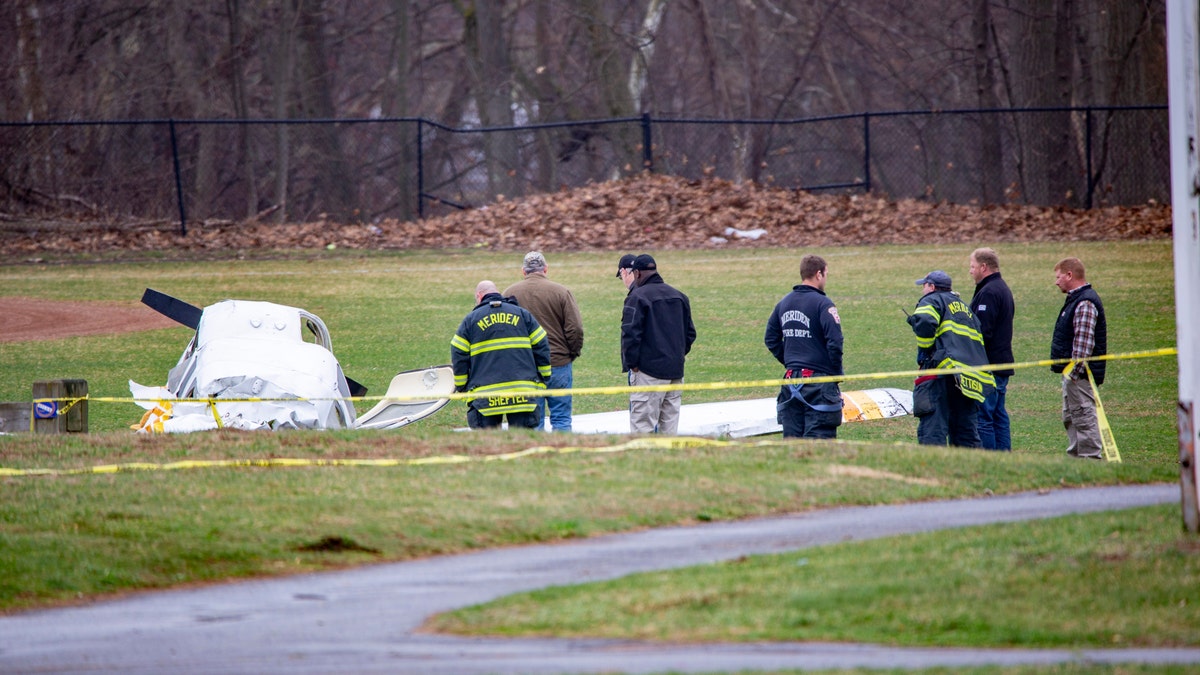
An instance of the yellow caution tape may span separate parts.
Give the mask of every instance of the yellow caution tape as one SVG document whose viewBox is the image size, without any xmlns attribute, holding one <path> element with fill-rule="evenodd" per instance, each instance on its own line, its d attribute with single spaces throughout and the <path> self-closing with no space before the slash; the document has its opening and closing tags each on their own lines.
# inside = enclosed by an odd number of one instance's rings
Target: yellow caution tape
<svg viewBox="0 0 1200 675">
<path fill-rule="evenodd" d="M 1094 398 L 1098 427 L 1101 438 L 1104 460 L 1115 462 L 1122 462 L 1115 438 L 1104 411 L 1099 391 L 1089 364 L 1085 361 L 1083 365 L 1088 377 Z M 1068 361 L 1065 366 L 1062 375 L 1065 380 L 1075 368 L 1076 361 Z"/>
<path fill-rule="evenodd" d="M 679 449 L 739 445 L 735 442 L 695 437 L 655 437 L 634 439 L 614 446 L 571 446 L 567 447 L 537 446 L 518 451 L 494 455 L 448 455 L 407 459 L 316 459 L 282 458 L 209 460 L 192 460 L 164 463 L 135 462 L 101 465 L 75 469 L 13 469 L 0 467 L 0 477 L 59 476 L 90 474 L 107 474 L 138 471 L 164 471 L 189 469 L 257 467 L 264 468 L 293 467 L 386 467 L 507 461 L 538 455 L 581 453 L 615 453 L 633 450 L 656 449 Z"/>
<path fill-rule="evenodd" d="M 1104 456 L 1107 461 L 1114 462 L 1122 462 L 1115 438 L 1107 419 L 1096 382 L 1089 365 L 1085 362 L 1085 368 L 1087 372 L 1089 381 L 1093 391 L 1096 407 L 1096 412 L 1102 443 Z"/>
<path fill-rule="evenodd" d="M 632 392 L 703 391 L 775 387 L 790 385 L 864 381 L 1011 369 L 1042 367 L 1071 363 L 1070 359 L 1048 359 L 1035 361 L 967 367 L 881 372 L 803 378 L 629 386 L 581 387 L 566 389 L 543 389 L 517 392 L 531 397 L 627 394 Z M 303 397 L 271 398 L 257 397 L 235 398 L 171 399 L 174 403 L 204 403 L 215 408 L 216 403 L 320 401 L 380 401 L 385 399 L 395 401 L 429 401 L 430 395 L 389 395 L 350 397 Z M 36 398 L 32 402 L 72 401 L 72 405 L 79 401 L 111 403 L 163 402 L 160 398 L 106 397 L 85 396 L 76 398 Z M 1176 348 L 1161 348 L 1152 350 L 1103 355 L 1088 360 L 1122 360 L 1173 356 L 1177 354 Z M 494 391 L 482 392 L 459 392 L 446 394 L 440 397 L 449 400 L 470 400 L 495 395 Z"/>
</svg>

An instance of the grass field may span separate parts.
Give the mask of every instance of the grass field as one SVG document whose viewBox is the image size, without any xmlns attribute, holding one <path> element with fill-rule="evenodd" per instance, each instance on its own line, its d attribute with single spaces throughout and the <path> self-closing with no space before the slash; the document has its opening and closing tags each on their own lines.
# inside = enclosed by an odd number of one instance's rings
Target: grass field
<svg viewBox="0 0 1200 675">
<path fill-rule="evenodd" d="M 1008 390 L 1015 452 L 1010 455 L 914 447 L 915 421 L 910 418 L 846 425 L 837 444 L 786 442 L 596 454 L 553 454 L 514 461 L 383 468 L 220 469 L 4 478 L 0 516 L 0 612 L 73 601 L 105 594 L 227 578 L 281 574 L 660 525 L 788 512 L 839 504 L 887 503 L 1077 485 L 1177 481 L 1174 358 L 1113 362 L 1102 394 L 1124 461 L 1121 465 L 1071 461 L 1064 456 L 1057 377 L 1044 368 L 1022 369 Z M 201 306 L 225 298 L 264 300 L 304 307 L 325 319 L 344 370 L 379 395 L 399 370 L 449 362 L 448 339 L 473 302 L 473 286 L 484 277 L 504 285 L 519 278 L 520 253 L 444 252 L 354 254 L 338 251 L 292 259 L 215 262 L 141 262 L 0 268 L 4 295 L 135 303 L 148 286 Z M 68 469 L 123 462 L 278 458 L 413 458 L 457 453 L 478 457 L 540 445 L 608 445 L 624 439 L 551 436 L 531 432 L 457 434 L 464 421 L 461 404 L 453 404 L 431 418 L 396 432 L 214 433 L 172 437 L 138 436 L 127 431 L 143 412 L 131 402 L 90 404 L 91 434 L 68 437 L 0 436 L 0 467 Z M 1018 244 L 999 247 L 1003 271 L 1018 300 L 1015 348 L 1018 361 L 1044 360 L 1062 296 L 1053 285 L 1053 264 L 1065 255 L 1078 255 L 1107 307 L 1111 353 L 1175 347 L 1171 242 L 1133 243 Z M 774 303 L 795 283 L 801 250 L 655 251 L 663 277 L 691 296 L 699 338 L 688 362 L 688 382 L 726 382 L 776 378 L 781 370 L 762 346 L 763 325 Z M 911 308 L 920 294 L 913 281 L 935 267 L 949 271 L 966 298 L 973 288 L 965 269 L 970 246 L 821 249 L 830 264 L 828 294 L 838 305 L 845 329 L 848 388 L 910 385 L 910 377 L 854 377 L 912 369 L 916 345 L 899 307 Z M 92 396 L 128 397 L 127 380 L 160 385 L 190 336 L 184 328 L 0 346 L 0 400 L 27 400 L 33 379 L 88 379 Z M 576 363 L 575 386 L 619 385 L 619 320 L 624 288 L 614 276 L 617 254 L 547 252 L 551 277 L 570 286 L 579 300 L 587 333 L 583 355 Z M 1180 534 L 1168 508 L 1153 518 L 1162 525 L 1142 542 L 1135 527 L 1129 549 L 1159 551 Z M 769 396 L 769 387 L 688 393 L 685 402 Z M 622 409 L 624 396 L 576 397 L 576 413 Z M 1063 644 L 1092 644 L 1082 628 L 1054 639 Z M 1170 576 L 1181 571 L 1163 563 L 1135 574 Z M 848 547 L 851 560 L 875 554 L 868 548 Z M 986 542 L 1012 534 L 985 531 L 973 537 Z"/>
</svg>

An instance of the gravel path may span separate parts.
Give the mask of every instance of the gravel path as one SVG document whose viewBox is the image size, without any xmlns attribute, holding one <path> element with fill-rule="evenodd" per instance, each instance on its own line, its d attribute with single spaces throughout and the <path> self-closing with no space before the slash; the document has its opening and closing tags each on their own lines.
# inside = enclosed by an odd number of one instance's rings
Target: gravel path
<svg viewBox="0 0 1200 675">
<path fill-rule="evenodd" d="M 788 551 L 816 545 L 952 528 L 1177 502 L 1180 494 L 1177 484 L 1076 489 L 931 503 L 835 509 L 789 516 L 614 535 L 560 544 L 503 549 L 327 573 L 146 594 L 85 606 L 0 617 L 0 672 L 245 673 L 595 673 L 700 672 L 792 668 L 876 668 L 1105 662 L 1200 663 L 1200 649 L 984 649 L 896 648 L 871 645 L 795 643 L 678 645 L 613 640 L 473 639 L 419 633 L 419 627 L 432 614 L 530 589 L 618 577 L 635 572 L 706 563 L 752 554 Z"/>
</svg>

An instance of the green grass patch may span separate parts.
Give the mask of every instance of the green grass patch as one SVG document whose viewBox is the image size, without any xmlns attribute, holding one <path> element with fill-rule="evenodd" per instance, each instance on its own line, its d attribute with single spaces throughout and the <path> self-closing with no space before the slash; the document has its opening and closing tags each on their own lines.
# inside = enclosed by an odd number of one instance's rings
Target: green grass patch
<svg viewBox="0 0 1200 675">
<path fill-rule="evenodd" d="M 540 456 L 514 461 L 378 468 L 214 469 L 86 475 L 0 478 L 0 612 L 63 603 L 109 594 L 190 583 L 300 572 L 665 525 L 800 511 L 832 505 L 890 503 L 1082 485 L 1177 481 L 1176 361 L 1162 358 L 1113 363 L 1102 392 L 1125 463 L 1118 465 L 1067 460 L 1059 415 L 1059 378 L 1043 368 L 1020 371 L 1010 383 L 1014 454 L 914 447 L 915 421 L 910 418 L 844 425 L 838 444 L 797 442 L 613 454 L 580 453 Z M 324 318 L 345 371 L 380 395 L 397 371 L 449 362 L 449 338 L 471 305 L 477 280 L 516 281 L 521 254 L 445 251 L 196 262 L 141 262 L 0 267 L 4 294 L 27 297 L 136 303 L 147 286 L 201 306 L 226 298 L 271 301 L 306 308 Z M 461 403 L 396 432 L 208 433 L 154 438 L 127 431 L 143 412 L 135 403 L 95 402 L 88 407 L 92 434 L 56 437 L 0 436 L 0 467 L 70 469 L 129 462 L 279 458 L 414 458 L 455 454 L 483 457 L 540 445 L 608 445 L 622 438 L 560 436 L 521 431 L 465 434 Z M 1068 253 L 1081 256 L 1106 304 L 1114 353 L 1175 345 L 1170 242 L 1005 245 L 1000 248 L 1003 268 L 1018 302 L 1016 351 L 1018 360 L 1044 359 L 1062 296 L 1053 285 L 1052 265 Z M 744 381 L 779 377 L 781 369 L 762 346 L 764 320 L 795 281 L 801 251 L 765 250 L 655 252 L 665 278 L 691 296 L 700 337 L 688 361 L 688 382 Z M 965 269 L 970 246 L 929 248 L 891 246 L 820 250 L 831 263 L 828 292 L 839 306 L 847 335 L 846 368 L 851 375 L 913 369 L 914 339 L 897 305 L 913 306 L 919 293 L 912 281 L 934 267 L 949 270 L 967 297 L 971 289 Z M 34 379 L 86 378 L 93 397 L 128 397 L 127 381 L 161 385 L 190 337 L 183 327 L 130 334 L 4 344 L 0 349 L 0 400 L 28 400 Z M 570 286 L 581 304 L 587 341 L 574 373 L 577 387 L 620 385 L 619 324 L 624 287 L 613 276 L 616 254 L 550 252 L 551 277 Z M 771 387 L 687 393 L 684 402 L 772 396 Z M 625 408 L 625 396 L 576 396 L 577 414 Z M 857 388 L 911 385 L 909 377 L 863 380 Z"/>
<path fill-rule="evenodd" d="M 976 451 L 873 444 L 785 442 L 686 449 L 544 455 L 509 461 L 379 468 L 206 469 L 5 479 L 0 514 L 0 609 L 14 609 L 63 602 L 117 591 L 305 571 L 526 543 L 545 542 L 626 530 L 801 511 L 832 505 L 871 504 L 972 496 L 1061 486 L 1152 482 L 1172 479 L 1170 473 L 1155 465 L 1089 463 L 1058 456 L 995 456 Z M 173 461 L 199 456 L 335 458 L 349 456 L 419 457 L 466 453 L 478 457 L 540 445 L 545 435 L 522 431 L 396 442 L 384 434 L 230 433 L 152 439 L 148 447 L 71 444 L 56 461 L 88 462 L 88 452 L 114 459 L 133 458 Z M 4 441 L 5 465 L 54 462 L 29 438 Z M 334 539 L 355 545 L 334 547 L 315 545 Z"/>
<path fill-rule="evenodd" d="M 748 557 L 724 563 L 636 575 L 608 582 L 539 590 L 437 617 L 431 629 L 471 634 L 580 636 L 664 641 L 810 641 L 865 642 L 898 646 L 1113 647 L 1191 646 L 1200 644 L 1200 606 L 1193 592 L 1200 584 L 1200 543 L 1180 532 L 1177 506 L 1155 507 L 959 530 L 813 548 L 782 555 Z"/>
</svg>

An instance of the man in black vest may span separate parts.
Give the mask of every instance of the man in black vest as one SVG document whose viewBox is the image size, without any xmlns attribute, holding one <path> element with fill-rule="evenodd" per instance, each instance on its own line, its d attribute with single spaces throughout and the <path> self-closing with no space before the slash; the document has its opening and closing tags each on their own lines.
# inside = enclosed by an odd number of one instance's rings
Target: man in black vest
<svg viewBox="0 0 1200 675">
<path fill-rule="evenodd" d="M 1067 297 L 1054 329 L 1051 348 L 1051 359 L 1072 359 L 1073 367 L 1065 373 L 1067 364 L 1056 364 L 1051 367 L 1054 372 L 1063 373 L 1063 397 L 1062 418 L 1068 437 L 1067 455 L 1083 458 L 1103 459 L 1103 446 L 1096 413 L 1096 399 L 1088 375 L 1089 367 L 1097 385 L 1104 382 L 1106 360 L 1088 361 L 1089 357 L 1101 356 L 1107 353 L 1106 321 L 1103 306 L 1099 296 L 1085 278 L 1085 268 L 1079 259 L 1071 257 L 1062 260 L 1055 265 L 1055 283 Z"/>
</svg>

